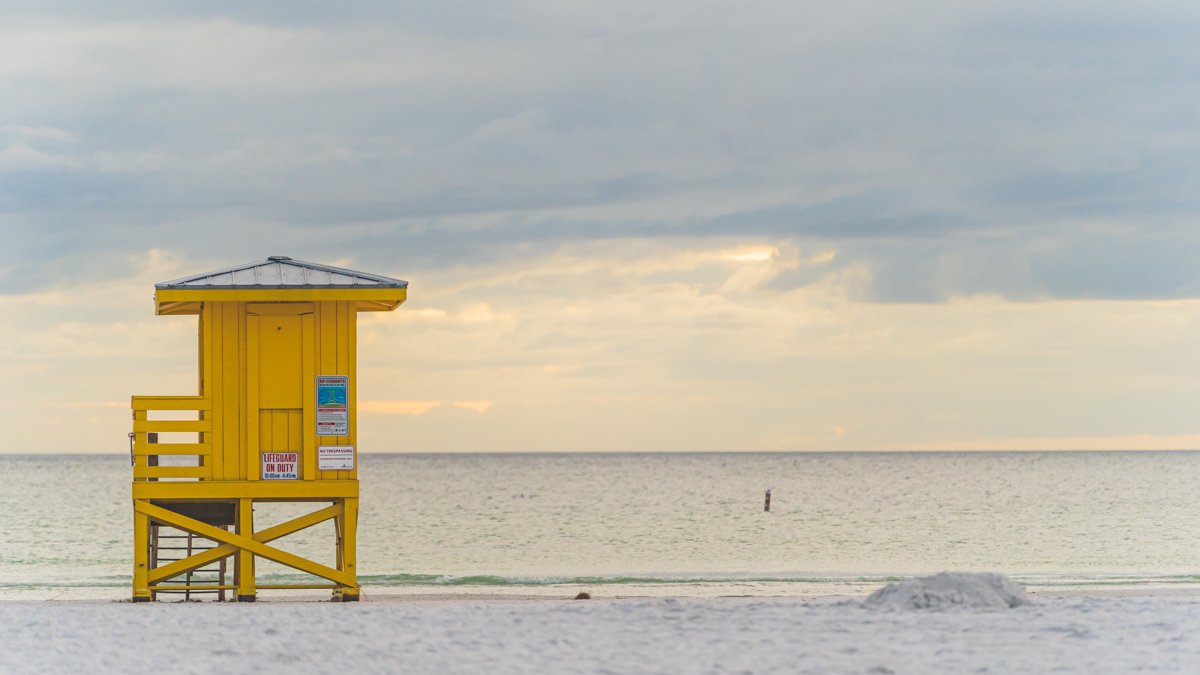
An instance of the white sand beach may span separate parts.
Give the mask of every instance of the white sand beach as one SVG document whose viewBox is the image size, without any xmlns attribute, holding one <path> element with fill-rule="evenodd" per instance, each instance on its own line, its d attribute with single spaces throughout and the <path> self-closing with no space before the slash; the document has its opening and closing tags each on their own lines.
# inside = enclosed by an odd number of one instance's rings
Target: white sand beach
<svg viewBox="0 0 1200 675">
<path fill-rule="evenodd" d="M 1126 673 L 1135 671 L 1185 673 L 1200 672 L 1200 598 L 1193 595 L 1093 595 L 1037 597 L 1029 604 L 1009 609 L 880 610 L 866 607 L 862 598 L 820 598 L 596 599 L 585 601 L 466 596 L 430 598 L 375 596 L 359 604 L 271 601 L 248 604 L 225 603 L 27 602 L 0 603 L 0 672 L 7 673 L 506 673 L 1019 673 L 1053 672 Z"/>
</svg>

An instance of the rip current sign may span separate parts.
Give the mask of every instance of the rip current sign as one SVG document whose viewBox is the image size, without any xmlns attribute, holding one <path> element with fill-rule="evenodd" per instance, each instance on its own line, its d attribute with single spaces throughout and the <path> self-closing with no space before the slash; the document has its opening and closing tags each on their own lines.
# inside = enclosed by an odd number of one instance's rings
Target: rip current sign
<svg viewBox="0 0 1200 675">
<path fill-rule="evenodd" d="M 262 457 L 262 465 L 261 478 L 265 480 L 275 480 L 298 479 L 298 452 L 263 452 Z"/>
<path fill-rule="evenodd" d="M 334 376 L 324 375 L 316 377 L 316 435 L 321 436 L 349 436 L 347 395 L 348 387 L 348 376 Z"/>
</svg>

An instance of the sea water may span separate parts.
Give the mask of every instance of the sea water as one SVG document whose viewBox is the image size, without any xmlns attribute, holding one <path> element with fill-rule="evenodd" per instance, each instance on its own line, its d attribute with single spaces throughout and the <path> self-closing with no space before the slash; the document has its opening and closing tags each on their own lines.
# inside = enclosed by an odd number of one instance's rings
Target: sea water
<svg viewBox="0 0 1200 675">
<path fill-rule="evenodd" d="M 868 591 L 891 579 L 946 570 L 1001 571 L 1032 587 L 1200 585 L 1200 452 L 973 453 L 818 453 L 365 455 L 360 458 L 361 504 L 357 570 L 366 594 L 509 593 L 566 596 L 585 590 L 595 595 L 800 595 Z M 128 456 L 0 456 L 0 598 L 127 598 L 133 548 Z M 332 522 L 275 541 L 274 545 L 332 565 L 334 555 Z M 256 525 L 262 528 L 314 509 L 314 505 L 266 503 L 255 508 Z M 313 582 L 312 578 L 267 561 L 258 562 L 261 583 Z M 771 511 L 763 510 L 766 489 L 772 489 Z"/>
</svg>

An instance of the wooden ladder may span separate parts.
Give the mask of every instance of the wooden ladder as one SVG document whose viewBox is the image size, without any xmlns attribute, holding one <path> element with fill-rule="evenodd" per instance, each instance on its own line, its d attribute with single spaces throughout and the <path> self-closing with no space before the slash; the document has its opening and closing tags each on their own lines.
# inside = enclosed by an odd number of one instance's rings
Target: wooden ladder
<svg viewBox="0 0 1200 675">
<path fill-rule="evenodd" d="M 197 553 L 217 547 L 216 543 L 208 539 L 186 532 L 152 522 L 150 537 L 150 562 L 151 568 L 157 567 L 164 563 L 176 562 Z M 160 593 L 183 593 L 185 601 L 191 601 L 191 594 L 217 594 L 218 601 L 224 602 L 226 598 L 226 589 L 227 559 L 223 558 L 207 566 L 190 571 L 168 581 L 172 589 L 152 591 L 154 596 Z M 168 529 L 172 534 L 163 534 L 162 529 Z"/>
</svg>

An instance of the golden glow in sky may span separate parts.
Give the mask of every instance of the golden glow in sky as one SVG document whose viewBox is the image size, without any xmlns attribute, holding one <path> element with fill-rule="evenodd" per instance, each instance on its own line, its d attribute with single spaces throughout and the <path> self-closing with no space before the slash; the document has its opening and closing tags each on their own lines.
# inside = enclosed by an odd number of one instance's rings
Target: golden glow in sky
<svg viewBox="0 0 1200 675">
<path fill-rule="evenodd" d="M 397 313 L 361 315 L 359 357 L 360 444 L 365 452 L 1091 449 L 1200 447 L 1200 222 L 1195 69 L 1191 68 L 1200 16 L 1189 3 L 841 2 L 684 3 L 504 1 L 488 9 L 459 3 L 163 3 L 12 0 L 0 32 L 0 452 L 125 452 L 129 396 L 196 392 L 196 319 L 152 315 L 153 283 L 281 255 L 406 279 L 410 299 Z"/>
</svg>

